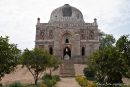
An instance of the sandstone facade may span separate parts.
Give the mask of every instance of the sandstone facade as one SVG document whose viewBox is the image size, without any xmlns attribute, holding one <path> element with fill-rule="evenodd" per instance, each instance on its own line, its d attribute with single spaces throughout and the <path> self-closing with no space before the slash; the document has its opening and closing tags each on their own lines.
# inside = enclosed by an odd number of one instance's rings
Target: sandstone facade
<svg viewBox="0 0 130 87">
<path fill-rule="evenodd" d="M 65 55 L 69 56 L 69 59 L 74 60 L 75 63 L 84 63 L 86 62 L 86 58 L 93 52 L 99 48 L 98 31 L 97 19 L 95 18 L 93 22 L 91 23 L 85 23 L 81 11 L 76 8 L 69 5 L 70 4 L 66 4 L 52 11 L 50 19 L 48 23 L 40 23 L 40 18 L 37 19 L 36 32 L 35 46 L 38 47 L 48 50 L 49 53 L 61 59 L 65 60 Z"/>
</svg>

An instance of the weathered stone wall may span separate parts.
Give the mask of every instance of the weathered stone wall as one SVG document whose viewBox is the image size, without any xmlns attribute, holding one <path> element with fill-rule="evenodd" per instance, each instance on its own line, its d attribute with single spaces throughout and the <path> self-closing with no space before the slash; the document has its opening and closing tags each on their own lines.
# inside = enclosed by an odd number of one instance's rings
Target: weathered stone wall
<svg viewBox="0 0 130 87">
<path fill-rule="evenodd" d="M 53 49 L 53 55 L 58 57 L 61 59 L 63 59 L 64 55 L 64 48 L 68 46 L 71 51 L 71 56 L 73 60 L 74 58 L 74 63 L 82 63 L 86 62 L 86 58 L 90 55 L 96 50 L 99 48 L 98 33 L 98 27 L 96 19 L 95 18 L 93 23 L 85 23 L 83 19 L 82 14 L 77 8 L 75 11 L 75 8 L 71 7 L 73 9 L 72 11 L 73 17 L 65 17 L 60 13 L 58 14 L 54 12 L 59 11 L 57 12 L 63 11 L 60 9 L 65 7 L 63 6 L 58 10 L 54 10 L 51 15 L 51 19 L 50 19 L 49 23 L 40 23 L 40 18 L 38 18 L 38 21 L 36 27 L 36 33 L 35 46 L 39 47 L 43 49 L 47 49 L 49 51 L 50 47 L 54 48 Z M 69 43 L 66 43 L 66 40 L 67 38 Z M 78 20 L 78 15 L 75 14 L 79 14 L 79 18 Z"/>
</svg>

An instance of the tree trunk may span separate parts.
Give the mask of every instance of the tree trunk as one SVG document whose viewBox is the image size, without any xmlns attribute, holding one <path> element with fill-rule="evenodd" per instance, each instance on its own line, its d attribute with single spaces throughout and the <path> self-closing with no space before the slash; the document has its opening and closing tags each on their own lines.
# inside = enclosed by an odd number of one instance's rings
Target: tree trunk
<svg viewBox="0 0 130 87">
<path fill-rule="evenodd" d="M 51 77 L 51 73 L 52 73 L 50 68 L 50 75 Z"/>
<path fill-rule="evenodd" d="M 2 87 L 3 86 L 1 82 L 0 85 L 0 87 Z"/>
<path fill-rule="evenodd" d="M 37 72 L 35 72 L 35 85 L 37 85 L 38 77 L 39 73 Z"/>
<path fill-rule="evenodd" d="M 0 75 L 0 83 L 2 79 L 1 80 L 2 77 Z M 0 87 L 2 87 L 3 86 L 1 82 L 0 85 Z"/>
<path fill-rule="evenodd" d="M 37 85 L 37 76 L 35 79 L 35 85 Z"/>
</svg>

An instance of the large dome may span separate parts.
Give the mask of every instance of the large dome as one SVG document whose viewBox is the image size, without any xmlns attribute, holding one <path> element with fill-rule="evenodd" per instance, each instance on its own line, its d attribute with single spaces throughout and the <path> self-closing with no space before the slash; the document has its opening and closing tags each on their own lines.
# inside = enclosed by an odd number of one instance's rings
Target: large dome
<svg viewBox="0 0 130 87">
<path fill-rule="evenodd" d="M 70 23 L 74 22 L 79 23 L 84 23 L 83 16 L 81 12 L 81 11 L 76 8 L 69 5 L 70 4 L 66 4 L 52 11 L 49 23 L 60 22 L 72 22 Z"/>
</svg>

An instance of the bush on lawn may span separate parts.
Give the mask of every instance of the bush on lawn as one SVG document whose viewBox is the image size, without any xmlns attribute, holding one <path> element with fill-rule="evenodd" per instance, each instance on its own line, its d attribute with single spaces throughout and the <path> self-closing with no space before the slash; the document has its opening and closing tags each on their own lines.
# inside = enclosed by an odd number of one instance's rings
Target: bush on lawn
<svg viewBox="0 0 130 87">
<path fill-rule="evenodd" d="M 35 87 L 49 87 L 45 84 L 41 83 L 42 84 L 39 84 Z"/>
<path fill-rule="evenodd" d="M 14 82 L 14 83 L 4 86 L 7 87 L 26 87 L 24 86 L 19 82 Z"/>
<path fill-rule="evenodd" d="M 82 85 L 80 86 L 83 87 L 87 86 L 88 82 L 85 78 L 80 75 L 79 75 L 75 77 L 76 81 L 80 84 L 78 85 Z"/>
<path fill-rule="evenodd" d="M 55 79 L 56 81 L 60 81 L 60 77 L 58 75 L 54 75 L 53 77 L 52 75 L 52 79 Z"/>
<path fill-rule="evenodd" d="M 50 79 L 46 78 L 48 79 L 44 79 L 43 82 L 44 85 L 45 83 L 48 87 L 52 87 L 52 84 L 50 83 Z"/>
<path fill-rule="evenodd" d="M 95 72 L 89 68 L 87 67 L 85 68 L 84 68 L 83 72 L 85 77 L 87 78 L 94 77 L 95 76 Z"/>
<path fill-rule="evenodd" d="M 57 81 L 60 81 L 60 77 L 57 75 L 51 76 L 50 74 L 46 74 L 42 77 L 43 83 L 44 85 L 45 83 L 48 87 L 52 87 L 55 83 L 56 84 Z"/>
<path fill-rule="evenodd" d="M 76 81 L 78 82 L 81 87 L 99 87 L 94 83 L 88 82 L 88 80 L 82 76 L 80 75 L 79 75 L 75 77 Z"/>
<path fill-rule="evenodd" d="M 54 83 L 55 85 L 57 81 L 55 79 L 51 79 L 53 80 L 50 80 L 50 83 L 53 87 Z"/>
<path fill-rule="evenodd" d="M 43 80 L 50 79 L 48 80 L 52 79 L 52 76 L 51 75 L 46 73 L 42 78 L 42 80 Z"/>
</svg>

